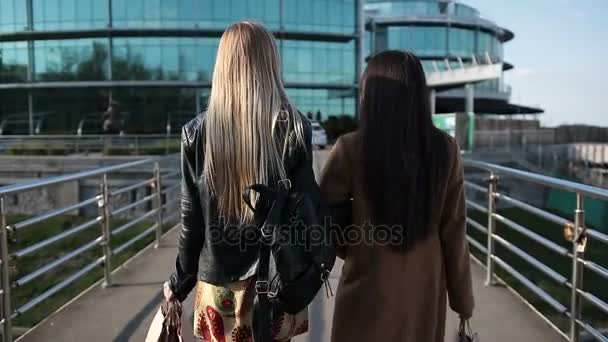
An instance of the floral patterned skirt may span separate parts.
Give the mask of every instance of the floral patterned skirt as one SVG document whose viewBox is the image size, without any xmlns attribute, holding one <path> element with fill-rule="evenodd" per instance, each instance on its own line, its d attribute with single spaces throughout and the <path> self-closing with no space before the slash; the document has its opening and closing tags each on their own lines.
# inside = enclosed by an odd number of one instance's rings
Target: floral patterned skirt
<svg viewBox="0 0 608 342">
<path fill-rule="evenodd" d="M 253 342 L 252 320 L 253 316 L 253 305 L 256 294 L 255 289 L 255 276 L 246 280 L 230 283 L 224 286 L 216 286 L 199 280 L 197 284 L 196 298 L 194 305 L 194 336 L 198 337 L 207 342 Z M 295 315 L 283 313 L 272 321 L 273 342 L 283 342 L 288 341 L 295 336 L 307 332 L 308 328 L 308 309 L 304 310 Z"/>
</svg>

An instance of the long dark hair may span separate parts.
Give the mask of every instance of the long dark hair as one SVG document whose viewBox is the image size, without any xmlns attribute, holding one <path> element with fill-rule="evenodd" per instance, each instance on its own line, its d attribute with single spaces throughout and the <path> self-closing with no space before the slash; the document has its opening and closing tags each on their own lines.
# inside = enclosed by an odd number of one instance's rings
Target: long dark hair
<svg viewBox="0 0 608 342">
<path fill-rule="evenodd" d="M 432 210 L 437 191 L 439 171 L 447 162 L 447 145 L 445 135 L 433 125 L 430 111 L 429 94 L 423 69 L 419 59 L 411 53 L 399 51 L 385 51 L 373 57 L 369 62 L 361 80 L 362 90 L 360 111 L 361 165 L 361 185 L 372 212 L 372 220 L 374 224 L 379 224 L 402 227 L 404 240 L 397 245 L 399 249 L 406 250 L 417 241 L 427 236 L 429 231 L 433 214 Z"/>
</svg>

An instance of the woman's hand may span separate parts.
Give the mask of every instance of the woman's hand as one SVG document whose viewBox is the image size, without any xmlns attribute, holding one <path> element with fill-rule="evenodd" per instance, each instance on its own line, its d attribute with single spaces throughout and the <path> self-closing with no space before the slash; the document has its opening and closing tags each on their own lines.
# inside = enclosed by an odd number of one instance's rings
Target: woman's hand
<svg viewBox="0 0 608 342">
<path fill-rule="evenodd" d="M 163 287 L 164 297 L 167 302 L 173 299 L 174 298 L 174 294 L 169 285 L 169 282 L 165 282 L 163 285 Z"/>
</svg>

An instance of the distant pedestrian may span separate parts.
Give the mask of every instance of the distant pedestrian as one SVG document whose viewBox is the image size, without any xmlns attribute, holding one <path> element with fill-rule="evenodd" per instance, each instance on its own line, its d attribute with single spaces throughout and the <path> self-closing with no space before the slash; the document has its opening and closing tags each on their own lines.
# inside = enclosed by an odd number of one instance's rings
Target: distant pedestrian
<svg viewBox="0 0 608 342">
<path fill-rule="evenodd" d="M 464 319 L 472 317 L 474 304 L 465 226 L 465 201 L 463 170 L 459 148 L 454 139 L 437 129 L 432 123 L 424 71 L 419 60 L 410 53 L 388 51 L 379 54 L 370 60 L 362 79 L 361 120 L 359 129 L 338 139 L 332 151 L 322 175 L 321 196 L 332 205 L 352 198 L 352 226 L 341 226 L 344 239 L 339 247 L 339 254 L 345 261 L 336 297 L 332 337 L 333 342 L 383 341 L 398 342 L 444 342 L 447 291 L 450 307 Z M 367 235 L 372 239 L 359 239 Z"/>
<path fill-rule="evenodd" d="M 112 102 L 102 116 L 103 123 L 102 124 L 102 129 L 104 134 L 118 134 L 122 132 L 123 128 L 123 118 L 122 118 L 119 110 L 118 103 Z"/>
</svg>

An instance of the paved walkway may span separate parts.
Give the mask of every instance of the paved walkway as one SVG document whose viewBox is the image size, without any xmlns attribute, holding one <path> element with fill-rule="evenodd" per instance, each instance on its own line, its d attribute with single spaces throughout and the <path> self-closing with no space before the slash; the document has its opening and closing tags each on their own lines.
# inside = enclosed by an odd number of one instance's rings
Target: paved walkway
<svg viewBox="0 0 608 342">
<path fill-rule="evenodd" d="M 161 299 L 161 287 L 173 268 L 176 254 L 177 228 L 164 235 L 160 249 L 149 248 L 113 273 L 115 286 L 105 289 L 95 286 L 68 305 L 51 316 L 18 340 L 25 342 L 45 342 L 49 341 L 72 342 L 143 341 L 152 318 L 158 307 Z M 475 289 L 476 309 L 472 325 L 484 342 L 517 342 L 562 341 L 559 335 L 505 288 L 483 286 L 484 273 L 481 267 L 474 263 L 472 268 Z M 309 333 L 297 338 L 294 342 L 324 342 L 329 340 L 333 307 L 333 298 L 327 299 L 323 290 L 310 306 L 311 329 Z M 192 294 L 185 304 L 184 325 L 185 341 L 193 341 L 192 337 L 187 335 L 192 331 L 191 314 Z M 446 330 L 446 341 L 452 341 L 459 319 L 449 311 Z M 327 155 L 326 152 L 316 153 L 315 167 L 317 174 Z M 335 268 L 330 278 L 336 290 L 341 267 L 340 262 Z"/>
<path fill-rule="evenodd" d="M 106 289 L 96 286 L 50 317 L 18 340 L 24 342 L 51 341 L 72 342 L 143 341 L 152 318 L 157 309 L 161 299 L 161 285 L 173 268 L 176 249 L 177 230 L 175 229 L 164 236 L 160 249 L 149 248 L 114 273 L 115 285 Z M 477 307 L 472 325 L 478 331 L 482 341 L 505 342 L 519 341 L 517 342 L 560 341 L 560 337 L 511 293 L 502 287 L 483 287 L 484 272 L 481 267 L 473 263 L 473 274 Z M 320 342 L 329 341 L 331 325 L 333 298 L 327 299 L 324 290 L 313 304 L 310 311 L 311 325 L 310 333 L 294 340 L 297 342 Z M 184 325 L 186 338 L 191 330 L 191 319 L 192 295 L 185 305 Z M 458 318 L 449 312 L 446 330 L 446 341 L 452 341 L 451 337 L 455 332 Z M 341 266 L 339 263 L 331 276 L 334 290 L 336 288 Z M 185 341 L 193 341 L 191 337 Z"/>
</svg>

